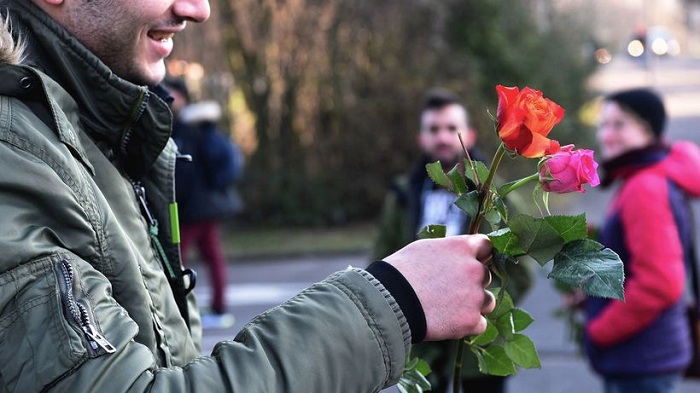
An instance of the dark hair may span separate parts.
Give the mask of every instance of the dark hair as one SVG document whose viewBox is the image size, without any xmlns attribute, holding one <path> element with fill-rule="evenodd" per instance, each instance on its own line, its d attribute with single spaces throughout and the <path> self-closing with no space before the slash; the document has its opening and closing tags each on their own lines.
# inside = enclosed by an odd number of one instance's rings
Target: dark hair
<svg viewBox="0 0 700 393">
<path fill-rule="evenodd" d="M 458 105 L 466 109 L 465 105 L 457 95 L 448 90 L 440 88 L 433 88 L 425 96 L 421 110 L 421 113 L 427 110 L 434 110 L 443 108 L 450 105 Z"/>
</svg>

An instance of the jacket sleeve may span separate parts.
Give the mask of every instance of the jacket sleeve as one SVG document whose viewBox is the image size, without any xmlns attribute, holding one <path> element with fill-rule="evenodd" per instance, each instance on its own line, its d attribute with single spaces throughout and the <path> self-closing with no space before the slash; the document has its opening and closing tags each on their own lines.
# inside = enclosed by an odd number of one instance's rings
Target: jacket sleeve
<svg viewBox="0 0 700 393">
<path fill-rule="evenodd" d="M 116 353 L 99 360 L 85 363 L 78 373 L 71 374 L 56 387 L 68 391 L 77 383 L 91 391 L 135 391 L 180 392 L 194 391 L 227 392 L 373 392 L 396 383 L 402 371 L 410 337 L 407 325 L 398 307 L 377 281 L 363 271 L 349 270 L 336 274 L 306 290 L 286 303 L 257 317 L 244 328 L 233 341 L 218 343 L 210 357 L 198 358 L 183 368 L 158 369 L 153 367 L 153 359 L 135 343 L 127 343 Z M 97 379 L 93 375 L 104 375 L 110 377 Z M 124 381 L 123 385 L 113 381 Z"/>
<path fill-rule="evenodd" d="M 587 331 L 594 344 L 602 346 L 613 346 L 636 334 L 651 324 L 663 311 L 681 298 L 685 281 L 684 265 L 682 247 L 677 228 L 669 201 L 667 180 L 661 176 L 648 176 L 643 178 L 635 178 L 623 191 L 627 197 L 622 200 L 624 204 L 620 207 L 625 243 L 630 255 L 630 260 L 625 262 L 628 272 L 625 284 L 625 301 L 611 301 L 607 308 L 602 311 L 600 315 L 589 323 Z"/>
<path fill-rule="evenodd" d="M 233 340 L 219 343 L 211 355 L 195 359 L 183 367 L 160 368 L 156 366 L 153 354 L 144 346 L 132 340 L 138 330 L 136 325 L 110 295 L 111 285 L 103 275 L 68 251 L 62 251 L 26 263 L 1 276 L 0 353 L 0 379 L 5 387 L 22 391 L 37 391 L 50 387 L 50 391 L 151 392 L 374 392 L 396 383 L 401 373 L 410 341 L 410 330 L 398 305 L 379 282 L 363 270 L 351 269 L 339 272 L 312 286 L 287 302 L 256 317 Z M 103 337 L 104 341 L 89 339 L 95 335 Z M 85 335 L 88 324 L 93 336 Z"/>
</svg>

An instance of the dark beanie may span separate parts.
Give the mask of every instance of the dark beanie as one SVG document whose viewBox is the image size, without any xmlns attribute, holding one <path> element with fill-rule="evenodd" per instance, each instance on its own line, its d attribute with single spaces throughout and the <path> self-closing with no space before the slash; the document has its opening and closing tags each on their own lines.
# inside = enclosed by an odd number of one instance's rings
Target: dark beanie
<svg viewBox="0 0 700 393">
<path fill-rule="evenodd" d="M 606 101 L 611 101 L 617 103 L 624 109 L 630 111 L 646 122 L 657 139 L 660 138 L 664 130 L 666 119 L 666 112 L 662 100 L 657 94 L 647 89 L 633 89 L 614 93 L 606 97 Z"/>
<path fill-rule="evenodd" d="M 167 78 L 161 83 L 170 91 L 174 91 L 178 92 L 183 95 L 186 101 L 190 103 L 190 98 L 189 91 L 185 82 L 182 78 Z"/>
</svg>

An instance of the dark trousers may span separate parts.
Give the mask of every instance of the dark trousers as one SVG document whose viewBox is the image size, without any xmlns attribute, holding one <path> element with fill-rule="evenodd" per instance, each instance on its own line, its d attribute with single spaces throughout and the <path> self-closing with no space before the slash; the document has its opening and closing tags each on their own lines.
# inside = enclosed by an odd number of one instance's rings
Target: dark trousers
<svg viewBox="0 0 700 393">
<path fill-rule="evenodd" d="M 221 313 L 225 312 L 225 292 L 227 277 L 226 263 L 220 242 L 218 224 L 214 221 L 204 221 L 192 224 L 183 224 L 181 227 L 181 252 L 184 260 L 193 242 L 197 247 L 200 255 L 208 266 L 210 280 L 213 289 L 213 293 L 211 307 L 215 313 Z"/>
</svg>

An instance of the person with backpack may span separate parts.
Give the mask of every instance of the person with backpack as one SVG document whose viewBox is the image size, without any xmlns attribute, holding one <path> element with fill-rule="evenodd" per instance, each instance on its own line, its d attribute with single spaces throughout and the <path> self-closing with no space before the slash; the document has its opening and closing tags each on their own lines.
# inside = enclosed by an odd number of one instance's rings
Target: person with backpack
<svg viewBox="0 0 700 393">
<path fill-rule="evenodd" d="M 625 301 L 596 298 L 587 299 L 585 305 L 587 319 L 584 339 L 587 355 L 594 370 L 603 377 L 606 393 L 670 393 L 675 391 L 691 358 L 691 342 L 687 319 L 686 268 L 691 262 L 694 237 L 692 214 L 686 198 L 700 196 L 700 149 L 691 142 L 666 143 L 663 138 L 666 114 L 662 99 L 649 89 L 635 89 L 612 93 L 605 98 L 597 138 L 601 146 L 604 174 L 602 185 L 609 186 L 617 181 L 619 185 L 600 231 L 600 242 L 620 255 L 625 271 Z"/>
<path fill-rule="evenodd" d="M 184 81 L 177 79 L 168 80 L 164 83 L 173 97 L 171 107 L 175 115 L 172 137 L 176 144 L 181 158 L 177 161 L 175 174 L 181 237 L 181 251 L 184 260 L 194 244 L 208 268 L 213 293 L 209 309 L 202 312 L 202 324 L 204 328 L 230 328 L 234 322 L 234 316 L 227 312 L 225 303 L 227 283 L 227 264 L 220 240 L 220 225 L 223 220 L 229 219 L 242 210 L 243 202 L 234 185 L 242 178 L 244 163 L 243 154 L 239 146 L 218 128 L 217 123 L 221 118 L 221 106 L 213 101 L 190 103 L 189 93 Z"/>
</svg>

